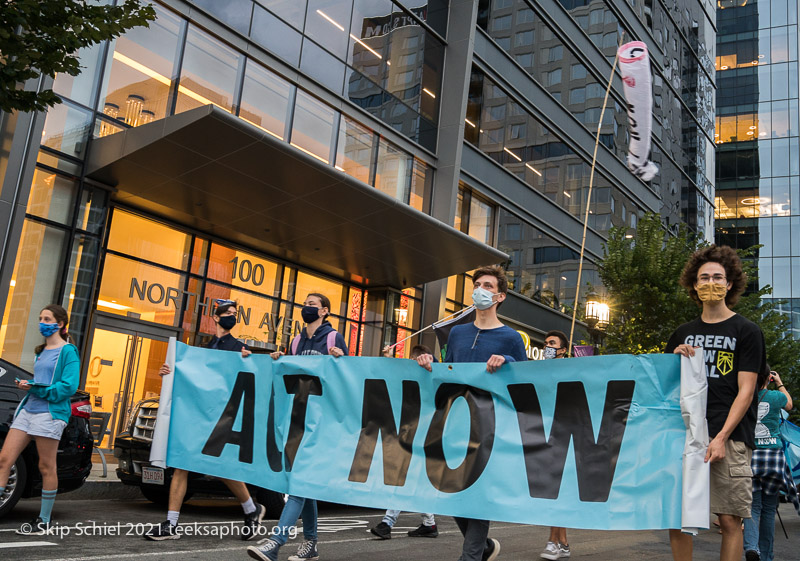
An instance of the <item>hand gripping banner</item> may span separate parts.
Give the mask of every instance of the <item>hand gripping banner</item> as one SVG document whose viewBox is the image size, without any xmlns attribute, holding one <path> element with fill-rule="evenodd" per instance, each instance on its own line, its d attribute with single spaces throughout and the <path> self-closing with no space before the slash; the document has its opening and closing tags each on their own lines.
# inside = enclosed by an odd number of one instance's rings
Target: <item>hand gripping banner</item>
<svg viewBox="0 0 800 561">
<path fill-rule="evenodd" d="M 628 167 L 636 175 L 645 181 L 651 181 L 659 171 L 657 166 L 652 162 L 648 160 L 651 142 L 652 112 L 652 79 L 648 51 L 644 42 L 635 41 L 621 45 L 618 52 L 621 73 L 624 87 L 624 93 L 627 103 L 630 140 L 628 158 Z"/>
<path fill-rule="evenodd" d="M 338 503 L 533 524 L 598 529 L 638 529 L 681 528 L 682 462 L 686 432 L 680 404 L 680 363 L 678 355 L 605 356 L 506 364 L 491 376 L 482 364 L 433 364 L 433 373 L 406 359 L 312 356 L 272 358 L 189 347 L 179 343 L 177 348 L 166 464 L 201 473 L 240 480 L 281 492 Z M 708 503 L 686 504 L 708 518 Z"/>
</svg>

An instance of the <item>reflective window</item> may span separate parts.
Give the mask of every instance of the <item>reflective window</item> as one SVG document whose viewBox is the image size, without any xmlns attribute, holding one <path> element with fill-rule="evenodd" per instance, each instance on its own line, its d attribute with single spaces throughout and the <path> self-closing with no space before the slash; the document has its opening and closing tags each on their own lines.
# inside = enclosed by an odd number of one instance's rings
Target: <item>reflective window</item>
<svg viewBox="0 0 800 561">
<path fill-rule="evenodd" d="M 38 316 L 43 307 L 55 301 L 60 273 L 65 254 L 68 254 L 66 231 L 25 219 L 23 226 L 16 261 L 14 265 L 0 332 L 0 353 L 4 359 L 33 372 L 34 348 L 44 340 L 40 333 Z"/>
<path fill-rule="evenodd" d="M 101 57 L 106 44 L 102 43 L 78 50 L 78 55 L 81 72 L 78 76 L 72 76 L 66 73 L 57 73 L 52 89 L 55 93 L 90 107 L 94 104 L 99 74 L 99 70 L 102 65 Z"/>
<path fill-rule="evenodd" d="M 286 23 L 256 4 L 254 10 L 251 34 L 252 39 L 292 65 L 296 67 L 299 63 L 302 39 L 302 35 Z M 300 28 L 302 30 L 302 18 Z"/>
<path fill-rule="evenodd" d="M 346 50 L 349 42 L 350 28 L 351 3 L 338 0 L 318 0 L 311 3 L 307 9 L 305 35 L 312 38 L 330 52 L 342 60 L 346 59 Z"/>
<path fill-rule="evenodd" d="M 133 127 L 166 117 L 170 87 L 178 51 L 178 39 L 182 23 L 178 17 L 157 5 L 153 5 L 158 17 L 146 27 L 135 27 L 110 43 L 104 82 L 101 88 L 98 109 L 114 120 L 118 120 Z"/>
<path fill-rule="evenodd" d="M 240 55 L 213 37 L 191 25 L 188 29 L 175 113 L 180 113 L 199 106 L 213 104 L 227 111 L 232 111 L 237 74 L 241 59 Z"/>
<path fill-rule="evenodd" d="M 274 14 L 297 29 L 302 30 L 304 26 L 307 0 L 256 0 L 258 4 L 261 4 Z"/>
<path fill-rule="evenodd" d="M 415 158 L 413 166 L 409 205 L 418 210 L 428 213 L 429 209 L 433 180 L 433 172 L 432 168 L 420 160 Z"/>
<path fill-rule="evenodd" d="M 48 110 L 42 135 L 41 144 L 70 156 L 81 158 L 85 155 L 86 147 L 92 122 L 92 114 L 87 111 L 65 101 Z"/>
<path fill-rule="evenodd" d="M 370 165 L 372 157 L 374 133 L 365 127 L 343 115 L 340 121 L 339 138 L 337 145 L 336 168 L 365 183 L 370 184 Z"/>
<path fill-rule="evenodd" d="M 305 152 L 326 163 L 330 163 L 331 144 L 333 136 L 333 125 L 337 112 L 299 89 L 297 93 L 291 135 L 291 144 Z"/>
<path fill-rule="evenodd" d="M 191 237 L 187 234 L 157 222 L 117 209 L 114 213 L 107 245 L 108 249 L 178 269 L 185 269 L 188 265 L 188 261 Z"/>
<path fill-rule="evenodd" d="M 182 291 L 186 276 L 130 259 L 107 253 L 104 259 L 104 265 L 96 309 L 103 312 L 125 316 L 170 326 L 176 325 L 180 308 L 182 304 Z"/>
<path fill-rule="evenodd" d="M 408 203 L 413 157 L 381 138 L 379 142 L 378 155 L 375 183 L 375 187 L 390 196 L 404 203 Z"/>
<path fill-rule="evenodd" d="M 345 67 L 344 63 L 310 40 L 306 38 L 303 43 L 300 67 L 301 71 L 309 75 L 334 92 L 338 94 L 342 92 L 345 71 Z"/>
<path fill-rule="evenodd" d="M 286 134 L 286 124 L 291 96 L 292 85 L 262 66 L 252 61 L 248 61 L 246 68 L 239 111 L 239 117 L 255 125 L 284 141 Z"/>
<path fill-rule="evenodd" d="M 78 190 L 77 182 L 60 176 L 54 173 L 37 168 L 34 173 L 31 189 L 28 200 L 27 213 L 67 225 L 71 225 L 71 218 Z"/>
<path fill-rule="evenodd" d="M 241 33 L 246 35 L 250 29 L 250 21 L 253 8 L 253 4 L 252 0 L 227 0 L 223 3 L 218 0 L 192 0 L 192 3 L 197 5 L 207 11 L 212 15 Z"/>
<path fill-rule="evenodd" d="M 279 276 L 279 268 L 276 263 L 243 251 L 212 243 L 209 259 L 207 275 L 209 279 L 217 280 L 234 286 L 259 292 L 263 294 L 276 296 L 280 295 Z"/>
</svg>

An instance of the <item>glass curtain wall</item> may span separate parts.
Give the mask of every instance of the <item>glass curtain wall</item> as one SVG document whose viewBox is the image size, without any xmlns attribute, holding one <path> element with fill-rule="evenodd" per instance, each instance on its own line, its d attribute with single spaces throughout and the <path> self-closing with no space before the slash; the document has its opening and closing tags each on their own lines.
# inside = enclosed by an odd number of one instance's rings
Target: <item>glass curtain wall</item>
<svg viewBox="0 0 800 561">
<path fill-rule="evenodd" d="M 717 94 L 716 141 L 717 158 L 716 235 L 718 242 L 741 248 L 762 245 L 757 254 L 760 287 L 771 285 L 773 291 L 770 296 L 791 319 L 793 336 L 800 337 L 800 201 L 800 154 L 798 113 L 799 109 L 797 72 L 798 58 L 798 29 L 797 2 L 784 0 L 758 0 L 742 5 L 735 3 L 720 3 L 717 10 L 719 30 L 715 63 L 720 87 Z"/>
</svg>

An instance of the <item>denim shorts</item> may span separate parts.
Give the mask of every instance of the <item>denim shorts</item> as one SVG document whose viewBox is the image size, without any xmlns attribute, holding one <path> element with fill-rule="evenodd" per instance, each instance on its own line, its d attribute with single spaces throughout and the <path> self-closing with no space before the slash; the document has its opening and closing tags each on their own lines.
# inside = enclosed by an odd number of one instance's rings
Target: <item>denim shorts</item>
<svg viewBox="0 0 800 561">
<path fill-rule="evenodd" d="M 37 413 L 31 413 L 22 408 L 10 428 L 19 430 L 26 433 L 30 436 L 36 436 L 59 440 L 67 423 L 62 420 L 53 419 L 49 412 Z"/>
</svg>

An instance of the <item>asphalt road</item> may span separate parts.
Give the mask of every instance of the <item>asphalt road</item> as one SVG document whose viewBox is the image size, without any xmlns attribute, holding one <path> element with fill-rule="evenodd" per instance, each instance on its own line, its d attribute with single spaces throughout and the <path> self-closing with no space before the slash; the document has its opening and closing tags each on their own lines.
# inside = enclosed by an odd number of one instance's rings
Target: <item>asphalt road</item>
<svg viewBox="0 0 800 561">
<path fill-rule="evenodd" d="M 162 559 L 186 559 L 215 561 L 249 559 L 244 549 L 255 542 L 243 542 L 235 536 L 218 537 L 241 523 L 241 508 L 232 500 L 192 500 L 184 506 L 180 522 L 200 534 L 162 542 L 147 541 L 140 536 L 150 523 L 157 523 L 165 519 L 165 509 L 143 500 L 70 500 L 65 496 L 56 501 L 54 519 L 62 535 L 25 537 L 14 534 L 16 528 L 38 515 L 39 500 L 23 500 L 9 516 L 0 520 L 0 558 L 15 561 L 46 559 L 78 560 L 127 559 L 142 561 Z M 402 513 L 391 540 L 376 540 L 367 529 L 381 520 L 382 512 L 362 508 L 327 506 L 320 513 L 320 559 L 326 561 L 392 561 L 457 560 L 461 542 L 458 530 L 450 516 L 436 519 L 441 534 L 436 539 L 407 537 L 404 533 L 420 524 L 419 515 Z M 569 530 L 573 559 L 603 561 L 634 560 L 671 561 L 666 531 L 611 532 L 603 531 Z M 489 535 L 501 541 L 501 560 L 537 560 L 547 538 L 548 528 L 494 522 Z M 800 560 L 800 519 L 791 506 L 783 504 L 780 509 L 790 539 L 784 537 L 780 525 L 776 530 L 776 560 Z M 702 532 L 695 540 L 695 560 L 718 559 L 719 534 L 714 530 Z M 281 552 L 282 561 L 295 551 L 300 538 L 289 542 Z M 264 521 L 271 526 L 276 521 Z"/>
</svg>

